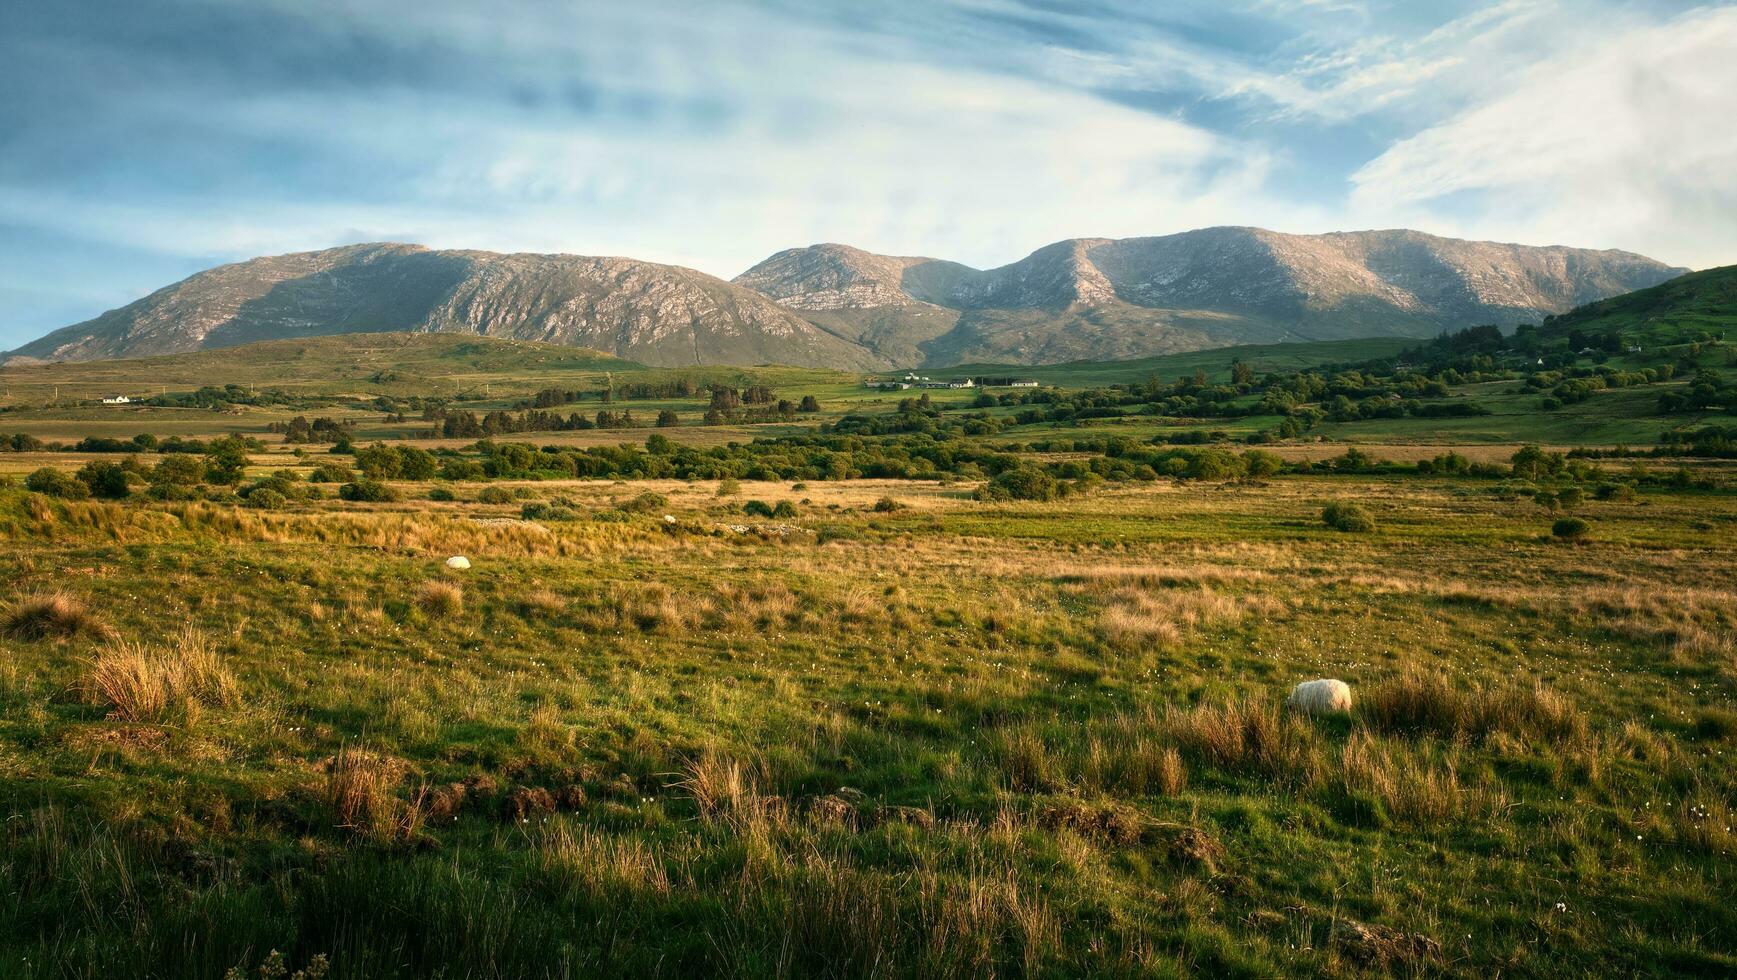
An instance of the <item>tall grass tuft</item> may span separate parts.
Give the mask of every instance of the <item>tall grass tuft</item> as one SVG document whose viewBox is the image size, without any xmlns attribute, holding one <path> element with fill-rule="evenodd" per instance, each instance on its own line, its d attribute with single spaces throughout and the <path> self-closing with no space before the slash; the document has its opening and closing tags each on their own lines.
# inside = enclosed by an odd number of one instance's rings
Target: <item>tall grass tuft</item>
<svg viewBox="0 0 1737 980">
<path fill-rule="evenodd" d="M 234 705 L 238 696 L 237 682 L 222 662 L 207 636 L 189 628 L 168 649 L 156 649 L 137 642 L 120 640 L 111 642 L 91 661 L 84 686 L 89 700 L 109 707 L 112 716 L 130 722 L 158 723 L 177 715 L 188 721 L 194 720 L 201 705 L 224 706 Z"/>
<path fill-rule="evenodd" d="M 64 591 L 47 591 L 28 595 L 14 602 L 6 613 L 4 631 L 7 637 L 18 640 L 33 640 L 70 638 L 81 634 L 106 639 L 112 632 L 78 598 Z"/>
<path fill-rule="evenodd" d="M 1586 735 L 1587 719 L 1566 696 L 1536 681 L 1531 685 L 1511 684 L 1490 688 L 1475 684 L 1456 685 L 1444 675 L 1411 666 L 1395 677 L 1370 685 L 1359 701 L 1359 713 L 1368 726 L 1379 731 L 1437 735 L 1448 738 L 1464 736 L 1484 738 L 1496 733 L 1518 736 L 1568 740 Z"/>
<path fill-rule="evenodd" d="M 434 619 L 445 619 L 460 615 L 463 610 L 463 589 L 456 584 L 438 580 L 429 580 L 420 586 L 415 598 L 416 605 L 427 616 Z"/>
<path fill-rule="evenodd" d="M 405 768 L 401 762 L 378 753 L 352 746 L 343 746 L 331 760 L 327 773 L 325 796 L 337 827 L 379 843 L 409 842 L 420 836 L 425 812 L 419 801 L 406 801 L 397 796 L 397 788 L 403 780 Z"/>
</svg>

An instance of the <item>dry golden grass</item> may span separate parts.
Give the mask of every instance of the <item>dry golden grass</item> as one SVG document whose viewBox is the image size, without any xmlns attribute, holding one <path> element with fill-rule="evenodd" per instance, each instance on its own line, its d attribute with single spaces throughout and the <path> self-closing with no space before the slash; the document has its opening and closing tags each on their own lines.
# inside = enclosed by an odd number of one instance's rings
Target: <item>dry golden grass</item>
<svg viewBox="0 0 1737 980">
<path fill-rule="evenodd" d="M 417 837 L 423 825 L 424 812 L 420 799 L 406 802 L 396 794 L 408 768 L 400 760 L 351 746 L 343 746 L 329 762 L 325 787 L 325 799 L 337 827 L 382 843 L 409 841 Z"/>
<path fill-rule="evenodd" d="M 9 638 L 21 640 L 62 639 L 83 635 L 100 638 L 109 636 L 109 628 L 96 617 L 78 597 L 63 591 L 48 591 L 27 595 L 14 602 L 6 613 L 4 631 Z"/>
<path fill-rule="evenodd" d="M 1358 713 L 1364 722 L 1376 730 L 1435 734 L 1443 737 L 1486 736 L 1498 732 L 1516 736 L 1565 740 L 1583 737 L 1587 731 L 1587 719 L 1567 697 L 1541 684 L 1506 683 L 1487 687 L 1473 683 L 1458 685 L 1442 674 L 1410 666 L 1397 675 L 1368 686 L 1359 694 Z"/>
<path fill-rule="evenodd" d="M 108 706 L 113 717 L 134 722 L 161 722 L 178 711 L 188 722 L 195 718 L 200 705 L 229 706 L 239 699 L 236 681 L 225 667 L 206 635 L 190 629 L 183 631 L 166 650 L 131 641 L 112 641 L 90 663 L 85 682 L 86 695 L 94 702 Z"/>
<path fill-rule="evenodd" d="M 433 619 L 445 619 L 458 616 L 463 612 L 464 602 L 462 587 L 454 583 L 438 580 L 429 580 L 419 586 L 415 599 L 416 606 L 426 615 Z"/>
</svg>

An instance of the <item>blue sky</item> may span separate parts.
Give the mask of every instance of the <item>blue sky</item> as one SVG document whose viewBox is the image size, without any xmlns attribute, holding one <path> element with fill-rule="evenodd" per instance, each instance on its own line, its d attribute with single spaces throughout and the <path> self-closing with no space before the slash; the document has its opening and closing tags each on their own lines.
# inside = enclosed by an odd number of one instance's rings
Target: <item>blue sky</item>
<svg viewBox="0 0 1737 980">
<path fill-rule="evenodd" d="M 1737 261 L 1737 6 L 1642 0 L 1136 2 L 1132 0 L 937 0 L 698 2 L 135 0 L 103 4 L 67 0 L 0 4 L 0 350 L 100 312 L 217 262 L 363 240 L 408 240 L 433 246 L 629 255 L 731 276 L 777 249 L 825 240 L 997 266 L 1061 237 L 1160 234 L 1215 224 L 1250 224 L 1296 232 L 1407 226 L 1460 237 L 1629 249 L 1695 268 Z"/>
</svg>

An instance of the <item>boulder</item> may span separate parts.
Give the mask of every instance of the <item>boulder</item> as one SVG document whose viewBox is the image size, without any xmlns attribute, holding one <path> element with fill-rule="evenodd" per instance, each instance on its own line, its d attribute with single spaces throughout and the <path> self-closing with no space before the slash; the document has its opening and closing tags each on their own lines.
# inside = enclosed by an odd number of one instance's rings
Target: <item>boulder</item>
<svg viewBox="0 0 1737 980">
<path fill-rule="evenodd" d="M 446 568 L 461 570 L 470 568 L 470 561 L 464 556 L 452 556 L 446 560 L 445 565 Z"/>
</svg>

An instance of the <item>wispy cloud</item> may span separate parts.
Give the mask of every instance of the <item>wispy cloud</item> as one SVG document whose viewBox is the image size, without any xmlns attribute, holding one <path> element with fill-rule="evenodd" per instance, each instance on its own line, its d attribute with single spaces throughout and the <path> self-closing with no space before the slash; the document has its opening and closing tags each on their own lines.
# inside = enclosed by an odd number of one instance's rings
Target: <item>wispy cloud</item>
<svg viewBox="0 0 1737 980">
<path fill-rule="evenodd" d="M 1368 213 L 1393 213 L 1408 209 L 1489 234 L 1620 246 L 1694 264 L 1732 260 L 1737 213 L 1737 125 L 1737 8 L 1693 12 L 1659 25 L 1625 32 L 1557 52 L 1505 82 L 1506 91 L 1401 141 L 1353 174 L 1353 207 Z"/>
<path fill-rule="evenodd" d="M 602 2 L 317 0 L 137 0 L 93 17 L 73 4 L 9 9 L 0 64 L 0 221 L 27 262 L 0 264 L 0 348 L 61 324 L 66 310 L 122 303 L 165 269 L 370 238 L 409 238 L 440 246 L 627 254 L 730 275 L 776 249 L 823 239 L 995 265 L 1063 236 L 1152 234 L 1230 222 L 1312 232 L 1353 225 L 1417 223 L 1438 231 L 1624 245 L 1698 262 L 1737 258 L 1732 221 L 1669 242 L 1635 215 L 1727 214 L 1728 197 L 1699 167 L 1728 162 L 1728 127 L 1713 124 L 1730 77 L 1705 40 L 1685 53 L 1665 40 L 1723 24 L 1727 9 L 1673 22 L 1679 0 L 1450 0 L 1426 6 L 1341 0 L 1187 0 L 1158 6 L 1138 0 L 891 0 L 859 6 L 764 0 Z M 1607 205 L 1578 217 L 1557 191 L 1568 186 Z M 1553 105 L 1574 105 L 1585 127 L 1550 116 Z M 1657 138 L 1676 144 L 1668 160 L 1647 156 Z"/>
</svg>

